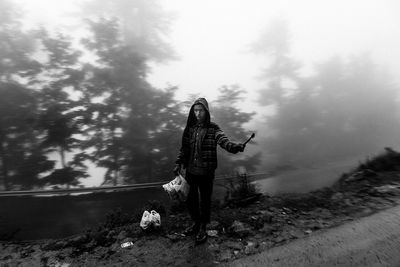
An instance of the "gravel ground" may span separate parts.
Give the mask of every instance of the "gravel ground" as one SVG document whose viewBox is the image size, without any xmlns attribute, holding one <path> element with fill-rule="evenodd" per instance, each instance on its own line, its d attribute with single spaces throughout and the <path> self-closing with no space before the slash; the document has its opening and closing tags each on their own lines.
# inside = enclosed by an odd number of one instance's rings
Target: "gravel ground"
<svg viewBox="0 0 400 267">
<path fill-rule="evenodd" d="M 332 229 L 322 231 L 303 239 L 297 240 L 291 243 L 265 251 L 259 254 L 236 260 L 225 266 L 334 266 L 400 266 L 400 206 L 392 208 L 378 213 L 371 216 L 353 221 Z"/>
</svg>

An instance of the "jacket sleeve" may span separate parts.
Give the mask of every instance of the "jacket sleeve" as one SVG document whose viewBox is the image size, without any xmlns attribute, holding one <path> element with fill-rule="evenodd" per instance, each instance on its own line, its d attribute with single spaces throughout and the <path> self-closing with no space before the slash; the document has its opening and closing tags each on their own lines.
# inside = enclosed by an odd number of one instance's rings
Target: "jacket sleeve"
<svg viewBox="0 0 400 267">
<path fill-rule="evenodd" d="M 175 162 L 177 164 L 181 164 L 185 165 L 186 157 L 183 147 L 184 146 L 182 146 L 179 151 L 177 158 Z"/>
<path fill-rule="evenodd" d="M 230 141 L 229 139 L 222 130 L 216 123 L 215 126 L 215 136 L 217 144 L 222 148 L 231 153 L 237 153 L 237 151 L 235 149 L 236 143 Z"/>
</svg>

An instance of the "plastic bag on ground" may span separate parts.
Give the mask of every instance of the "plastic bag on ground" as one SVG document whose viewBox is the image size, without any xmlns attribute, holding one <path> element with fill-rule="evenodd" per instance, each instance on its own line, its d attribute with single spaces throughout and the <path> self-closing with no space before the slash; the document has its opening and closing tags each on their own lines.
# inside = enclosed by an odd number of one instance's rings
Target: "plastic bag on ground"
<svg viewBox="0 0 400 267">
<path fill-rule="evenodd" d="M 154 210 L 153 209 L 150 213 L 151 223 L 156 227 L 160 227 L 161 225 L 161 221 L 160 214 L 158 213 Z"/>
<path fill-rule="evenodd" d="M 140 227 L 145 230 L 150 226 L 152 222 L 151 217 L 151 212 L 150 214 L 147 210 L 143 212 L 142 218 L 140 223 Z"/>
<path fill-rule="evenodd" d="M 161 226 L 161 219 L 160 214 L 153 210 L 150 212 L 146 210 L 147 211 L 144 211 L 140 224 L 140 227 L 144 230 L 150 229 L 148 228 L 152 226 L 153 226 L 157 228 Z"/>
</svg>

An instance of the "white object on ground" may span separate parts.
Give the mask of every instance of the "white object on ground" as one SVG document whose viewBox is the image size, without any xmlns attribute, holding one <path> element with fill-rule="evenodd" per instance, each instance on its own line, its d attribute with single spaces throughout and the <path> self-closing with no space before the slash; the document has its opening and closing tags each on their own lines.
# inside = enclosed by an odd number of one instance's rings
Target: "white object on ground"
<svg viewBox="0 0 400 267">
<path fill-rule="evenodd" d="M 153 209 L 150 213 L 151 223 L 156 227 L 160 227 L 161 225 L 161 221 L 160 214 L 158 213 L 154 210 Z"/>
<path fill-rule="evenodd" d="M 218 237 L 218 231 L 216 230 L 208 230 L 207 233 L 208 236 L 213 237 Z"/>
<path fill-rule="evenodd" d="M 121 248 L 125 248 L 133 246 L 133 242 L 126 242 L 121 244 Z"/>
<path fill-rule="evenodd" d="M 143 212 L 142 218 L 140 223 L 140 227 L 145 230 L 151 225 L 151 219 L 150 215 L 151 215 L 147 210 Z"/>
<path fill-rule="evenodd" d="M 140 224 L 140 226 L 143 230 L 147 230 L 152 224 L 155 227 L 160 227 L 161 225 L 161 219 L 160 214 L 153 210 L 150 212 L 146 210 L 147 211 L 144 211 Z"/>
</svg>

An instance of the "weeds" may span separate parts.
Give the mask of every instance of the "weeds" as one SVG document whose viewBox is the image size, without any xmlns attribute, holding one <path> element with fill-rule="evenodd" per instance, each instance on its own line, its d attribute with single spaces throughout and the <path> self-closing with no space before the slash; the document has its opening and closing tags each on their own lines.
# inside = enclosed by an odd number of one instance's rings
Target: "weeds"
<svg viewBox="0 0 400 267">
<path fill-rule="evenodd" d="M 246 174 L 242 174 L 244 175 L 239 175 L 238 174 L 237 179 L 233 179 L 229 180 L 227 187 L 226 185 L 227 191 L 226 195 L 224 199 L 226 204 L 229 205 L 233 204 L 236 205 L 240 205 L 241 202 L 243 202 L 243 205 L 250 204 L 244 200 L 249 199 L 250 202 L 253 201 L 249 198 L 253 198 L 256 199 L 258 195 L 259 197 L 258 191 L 255 185 L 250 183 L 249 184 L 248 177 Z M 239 181 L 235 184 L 234 181 Z"/>
<path fill-rule="evenodd" d="M 376 156 L 371 159 L 367 158 L 365 162 L 360 164 L 357 168 L 356 171 L 368 170 L 376 171 L 374 172 L 385 171 L 399 171 L 400 169 L 400 153 L 388 147 L 385 148 L 385 153 Z"/>
<path fill-rule="evenodd" d="M 106 215 L 106 217 L 105 221 L 102 226 L 105 228 L 109 228 L 110 229 L 115 228 L 128 224 L 132 222 L 132 216 L 126 213 L 123 213 L 121 209 L 119 208 L 115 211 L 111 212 Z"/>
</svg>

